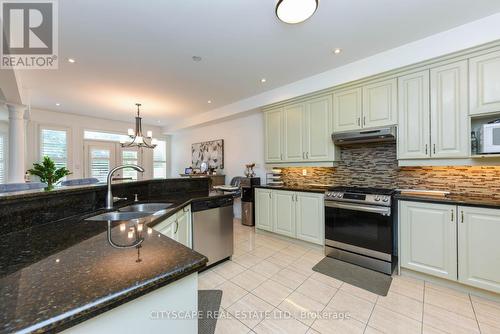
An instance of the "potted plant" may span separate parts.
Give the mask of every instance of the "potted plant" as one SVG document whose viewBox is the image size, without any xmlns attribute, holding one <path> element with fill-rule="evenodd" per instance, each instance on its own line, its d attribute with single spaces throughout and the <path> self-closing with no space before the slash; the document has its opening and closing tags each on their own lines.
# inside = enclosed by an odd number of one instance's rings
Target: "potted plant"
<svg viewBox="0 0 500 334">
<path fill-rule="evenodd" d="M 46 190 L 52 190 L 56 182 L 62 178 L 71 174 L 71 173 L 66 167 L 56 168 L 54 161 L 48 156 L 44 156 L 42 163 L 34 163 L 33 168 L 28 170 L 29 175 L 39 176 L 40 181 L 47 184 Z"/>
</svg>

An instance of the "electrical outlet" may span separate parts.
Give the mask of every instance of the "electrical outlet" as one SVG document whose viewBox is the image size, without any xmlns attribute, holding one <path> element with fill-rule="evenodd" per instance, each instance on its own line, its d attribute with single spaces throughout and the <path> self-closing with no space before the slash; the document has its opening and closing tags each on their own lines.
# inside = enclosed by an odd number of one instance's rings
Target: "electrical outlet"
<svg viewBox="0 0 500 334">
<path fill-rule="evenodd" d="M 303 176 L 307 176 L 307 169 L 302 169 L 302 174 Z"/>
</svg>

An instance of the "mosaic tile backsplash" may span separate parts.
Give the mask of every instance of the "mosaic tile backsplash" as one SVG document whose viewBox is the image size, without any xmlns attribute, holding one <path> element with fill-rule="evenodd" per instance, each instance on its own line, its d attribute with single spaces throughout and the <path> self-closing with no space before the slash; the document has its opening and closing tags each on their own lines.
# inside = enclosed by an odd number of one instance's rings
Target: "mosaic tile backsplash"
<svg viewBox="0 0 500 334">
<path fill-rule="evenodd" d="M 392 188 L 401 188 L 439 190 L 449 191 L 455 194 L 464 194 L 476 196 L 488 196 L 500 200 L 500 166 L 468 166 L 446 167 L 398 167 L 396 156 L 396 145 L 391 143 L 374 143 L 361 146 L 346 146 L 341 149 L 341 160 L 336 167 L 309 167 L 283 168 L 283 181 L 288 185 L 301 186 L 311 184 L 319 184 Z M 307 176 L 302 175 L 302 169 L 307 169 Z"/>
</svg>

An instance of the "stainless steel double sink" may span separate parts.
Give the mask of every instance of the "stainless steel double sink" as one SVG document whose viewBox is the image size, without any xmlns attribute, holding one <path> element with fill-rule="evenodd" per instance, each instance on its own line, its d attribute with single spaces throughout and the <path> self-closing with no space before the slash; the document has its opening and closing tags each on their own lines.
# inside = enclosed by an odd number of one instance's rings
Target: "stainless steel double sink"
<svg viewBox="0 0 500 334">
<path fill-rule="evenodd" d="M 127 221 L 137 219 L 146 218 L 154 215 L 161 212 L 166 211 L 175 204 L 173 203 L 141 203 L 139 204 L 134 204 L 121 208 L 116 211 L 108 212 L 91 217 L 90 217 L 85 220 L 92 221 Z"/>
</svg>

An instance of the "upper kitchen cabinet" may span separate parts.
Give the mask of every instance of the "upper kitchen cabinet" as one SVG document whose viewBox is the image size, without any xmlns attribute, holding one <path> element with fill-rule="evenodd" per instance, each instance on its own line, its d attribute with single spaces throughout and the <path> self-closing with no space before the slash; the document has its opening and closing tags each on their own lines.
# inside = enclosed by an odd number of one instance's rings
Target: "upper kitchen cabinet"
<svg viewBox="0 0 500 334">
<path fill-rule="evenodd" d="M 279 162 L 283 161 L 283 145 L 282 141 L 283 133 L 283 108 L 280 108 L 266 111 L 264 115 L 265 131 L 265 158 L 266 162 Z"/>
<path fill-rule="evenodd" d="M 500 51 L 497 51 L 469 59 L 469 67 L 470 79 L 469 83 L 470 89 L 470 109 L 469 111 L 471 115 L 477 115 L 495 112 L 500 112 Z"/>
<path fill-rule="evenodd" d="M 283 111 L 284 127 L 283 145 L 284 149 L 284 161 L 301 161 L 305 159 L 304 141 L 305 137 L 304 133 L 305 129 L 304 125 L 305 115 L 305 106 L 302 102 L 298 104 L 294 104 L 284 107 Z"/>
<path fill-rule="evenodd" d="M 334 132 L 339 132 L 360 129 L 361 127 L 362 101 L 362 88 L 358 87 L 359 88 L 351 88 L 337 91 L 333 93 L 333 112 L 334 118 L 333 128 Z"/>
<path fill-rule="evenodd" d="M 265 152 L 266 163 L 326 162 L 334 160 L 334 146 L 331 139 L 332 127 L 332 99 L 331 95 L 325 95 L 296 103 L 287 104 L 282 107 L 265 111 Z"/>
<path fill-rule="evenodd" d="M 431 93 L 431 149 L 433 158 L 465 158 L 470 156 L 468 106 L 468 67 L 467 60 L 461 61 L 430 69 Z"/>
<path fill-rule="evenodd" d="M 330 95 L 309 100 L 306 104 L 305 117 L 305 144 L 304 142 L 306 160 L 313 161 L 329 161 L 333 160 L 333 153 L 334 147 L 331 140 L 332 128 L 332 97 Z"/>
<path fill-rule="evenodd" d="M 363 86 L 362 96 L 363 96 L 362 112 L 363 116 L 362 121 L 363 128 L 381 127 L 397 124 L 397 78 L 369 84 Z"/>
<path fill-rule="evenodd" d="M 398 159 L 425 159 L 430 157 L 430 85 L 429 70 L 409 74 L 398 78 L 399 113 L 398 142 Z"/>
</svg>

